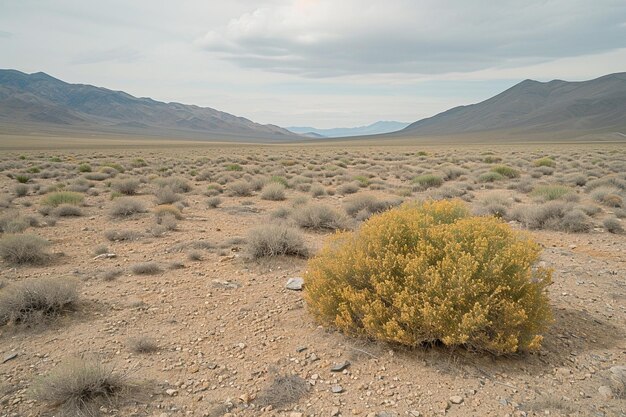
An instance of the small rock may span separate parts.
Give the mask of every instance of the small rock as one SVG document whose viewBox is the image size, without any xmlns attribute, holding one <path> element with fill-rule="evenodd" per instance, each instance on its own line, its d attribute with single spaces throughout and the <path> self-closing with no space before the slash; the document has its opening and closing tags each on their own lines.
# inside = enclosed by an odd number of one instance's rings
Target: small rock
<svg viewBox="0 0 626 417">
<path fill-rule="evenodd" d="M 598 392 L 605 398 L 611 398 L 613 395 L 613 393 L 610 387 L 608 386 L 603 385 L 598 388 Z"/>
<path fill-rule="evenodd" d="M 5 356 L 2 361 L 3 364 L 11 360 L 16 358 L 18 355 L 18 353 L 12 353 Z"/>
<path fill-rule="evenodd" d="M 178 391 L 174 389 L 167 389 L 166 392 L 166 394 L 170 396 L 174 396 L 178 394 Z"/>
<path fill-rule="evenodd" d="M 302 290 L 304 285 L 304 281 L 303 278 L 299 277 L 294 277 L 296 278 L 289 278 L 287 282 L 285 287 L 290 290 L 296 291 L 300 291 Z"/>
<path fill-rule="evenodd" d="M 455 396 L 451 396 L 450 399 L 449 399 L 452 404 L 459 404 L 463 403 L 464 400 L 463 397 L 457 395 Z"/>
<path fill-rule="evenodd" d="M 115 258 L 118 256 L 114 253 L 104 253 L 94 257 L 93 260 L 104 259 L 108 259 Z"/>
<path fill-rule="evenodd" d="M 303 413 L 299 412 L 291 412 L 289 415 L 289 417 L 303 417 L 304 415 Z"/>
<path fill-rule="evenodd" d="M 296 352 L 298 352 L 299 353 L 304 351 L 308 349 L 307 348 L 306 346 L 300 346 L 296 348 Z"/>
<path fill-rule="evenodd" d="M 415 417 L 420 417 L 421 415 L 419 411 L 415 410 L 409 410 L 408 413 L 410 416 Z"/>
<path fill-rule="evenodd" d="M 337 417 L 340 413 L 340 409 L 337 407 L 333 407 L 331 410 L 330 416 L 333 417 Z"/>
<path fill-rule="evenodd" d="M 345 362 L 338 363 L 333 365 L 330 370 L 332 371 L 330 372 L 340 372 L 350 366 L 350 362 L 348 361 L 343 361 Z"/>
<path fill-rule="evenodd" d="M 332 393 L 337 394 L 344 392 L 344 388 L 340 385 L 335 385 L 331 386 L 331 391 Z"/>
</svg>

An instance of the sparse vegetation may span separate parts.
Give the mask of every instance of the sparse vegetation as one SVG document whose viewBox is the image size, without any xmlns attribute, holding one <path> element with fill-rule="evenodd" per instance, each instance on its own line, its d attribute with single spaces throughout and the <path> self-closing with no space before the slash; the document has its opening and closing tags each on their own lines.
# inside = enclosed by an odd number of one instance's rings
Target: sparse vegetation
<svg viewBox="0 0 626 417">
<path fill-rule="evenodd" d="M 142 213 L 146 211 L 144 206 L 141 201 L 134 199 L 130 197 L 120 197 L 115 200 L 110 210 L 111 217 L 124 217 L 133 215 L 138 213 Z"/>
<path fill-rule="evenodd" d="M 254 259 L 258 258 L 284 255 L 304 257 L 308 256 L 308 250 L 302 237 L 296 230 L 280 224 L 269 224 L 254 228 L 249 232 L 247 240 L 247 251 L 249 256 Z"/>
<path fill-rule="evenodd" d="M 29 326 L 41 323 L 46 320 L 76 309 L 79 299 L 76 282 L 68 278 L 32 278 L 8 286 L 0 292 L 0 325 L 12 324 Z"/>
<path fill-rule="evenodd" d="M 84 195 L 80 193 L 76 192 L 66 191 L 57 191 L 49 194 L 43 199 L 41 203 L 47 206 L 56 207 L 62 204 L 77 205 L 81 205 L 84 199 Z"/>
<path fill-rule="evenodd" d="M 143 263 L 138 263 L 131 266 L 131 270 L 134 274 L 139 275 L 153 275 L 161 272 L 162 270 L 156 262 L 141 262 Z"/>
<path fill-rule="evenodd" d="M 96 414 L 101 406 L 112 406 L 119 397 L 131 392 L 132 385 L 123 374 L 117 373 L 112 369 L 98 362 L 81 359 L 72 359 L 54 369 L 49 373 L 36 381 L 32 390 L 34 398 L 60 410 L 62 415 L 73 416 L 92 416 Z"/>
<path fill-rule="evenodd" d="M 6 262 L 15 265 L 41 265 L 47 262 L 51 257 L 50 253 L 45 250 L 49 245 L 48 241 L 38 236 L 26 234 L 15 234 L 13 235 L 6 235 L 0 238 L 0 257 Z"/>
</svg>

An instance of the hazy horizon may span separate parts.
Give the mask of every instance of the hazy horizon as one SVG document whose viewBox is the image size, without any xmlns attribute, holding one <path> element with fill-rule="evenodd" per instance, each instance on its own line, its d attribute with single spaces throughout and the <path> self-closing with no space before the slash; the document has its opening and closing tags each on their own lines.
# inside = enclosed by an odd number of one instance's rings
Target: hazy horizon
<svg viewBox="0 0 626 417">
<path fill-rule="evenodd" d="M 183 4 L 166 3 L 157 5 L 149 1 L 93 3 L 75 0 L 43 1 L 27 0 L 0 4 L 0 50 L 3 67 L 30 73 L 42 71 L 67 82 L 90 84 L 154 99 L 211 107 L 259 122 L 285 126 L 311 126 L 320 129 L 365 126 L 381 120 L 412 122 L 456 106 L 482 101 L 525 79 L 581 81 L 626 70 L 626 3 L 614 1 L 597 1 L 591 10 L 585 1 L 530 1 L 521 6 L 506 2 L 486 7 L 477 2 L 446 2 L 395 0 L 387 2 L 357 1 L 333 2 L 329 0 L 265 1 L 236 0 L 226 3 L 188 1 Z"/>
</svg>

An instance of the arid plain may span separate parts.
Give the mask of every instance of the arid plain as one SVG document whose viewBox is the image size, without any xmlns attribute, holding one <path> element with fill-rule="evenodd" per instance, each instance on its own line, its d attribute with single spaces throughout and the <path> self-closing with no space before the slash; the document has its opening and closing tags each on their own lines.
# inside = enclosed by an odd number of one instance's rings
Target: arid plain
<svg viewBox="0 0 626 417">
<path fill-rule="evenodd" d="M 69 283 L 73 297 L 57 311 L 7 319 L 0 326 L 0 416 L 54 416 L 63 411 L 38 393 L 47 376 L 86 362 L 111 369 L 124 387 L 96 410 L 106 416 L 488 416 L 624 416 L 626 372 L 626 241 L 623 229 L 626 216 L 626 149 L 622 143 L 412 145 L 408 142 L 389 146 L 356 141 L 333 145 L 231 145 L 166 142 L 80 141 L 28 141 L 4 140 L 0 160 L 1 297 L 9 297 L 26 282 Z M 555 270 L 549 295 L 555 318 L 538 353 L 499 356 L 436 345 L 409 349 L 351 337 L 318 325 L 307 310 L 302 291 L 287 288 L 288 279 L 302 277 L 308 260 L 336 230 L 352 230 L 372 215 L 410 200 L 462 199 L 475 215 L 498 217 L 535 238 L 542 246 L 541 264 Z M 41 251 L 33 263 L 18 257 L 7 238 L 38 236 L 28 250 Z M 287 255 L 264 252 L 259 242 L 288 232 Z"/>
</svg>

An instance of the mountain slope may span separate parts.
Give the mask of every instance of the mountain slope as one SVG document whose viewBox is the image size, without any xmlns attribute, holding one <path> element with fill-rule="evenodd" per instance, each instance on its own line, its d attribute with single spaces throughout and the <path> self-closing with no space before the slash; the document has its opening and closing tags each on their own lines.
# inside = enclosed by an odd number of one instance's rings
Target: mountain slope
<svg viewBox="0 0 626 417">
<path fill-rule="evenodd" d="M 176 137 L 233 137 L 284 140 L 298 138 L 292 133 L 275 125 L 262 125 L 243 118 L 209 108 L 177 103 L 165 103 L 146 98 L 137 98 L 124 92 L 80 84 L 69 84 L 43 73 L 26 74 L 15 70 L 0 70 L 0 123 L 31 128 L 46 128 L 51 127 L 62 130 L 83 129 L 97 131 L 136 134 L 158 134 Z"/>
<path fill-rule="evenodd" d="M 593 80 L 580 82 L 569 82 L 556 80 L 544 83 L 531 80 L 526 80 L 487 100 L 476 104 L 456 107 L 432 117 L 415 122 L 397 134 L 402 135 L 449 135 L 496 131 L 506 131 L 513 134 L 533 134 L 563 132 L 591 133 L 604 132 L 626 132 L 626 73 L 617 73 L 604 76 Z"/>
<path fill-rule="evenodd" d="M 410 123 L 405 123 L 393 121 L 379 121 L 369 125 L 350 128 L 317 129 L 312 127 L 287 127 L 286 129 L 295 133 L 311 137 L 322 137 L 331 138 L 336 137 L 363 136 L 388 133 L 398 131 L 408 126 Z"/>
</svg>

